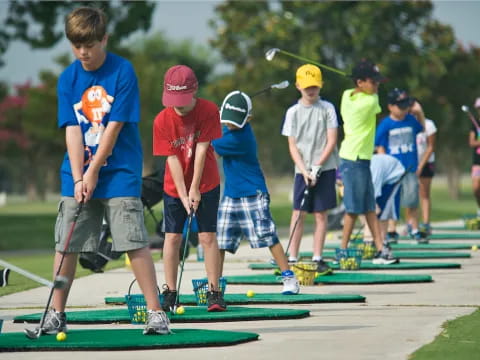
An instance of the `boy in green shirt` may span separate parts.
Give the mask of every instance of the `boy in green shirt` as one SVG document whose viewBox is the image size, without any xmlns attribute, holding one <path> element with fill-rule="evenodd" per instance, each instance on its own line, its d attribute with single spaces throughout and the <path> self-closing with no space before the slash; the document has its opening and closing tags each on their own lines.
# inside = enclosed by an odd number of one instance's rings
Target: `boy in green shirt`
<svg viewBox="0 0 480 360">
<path fill-rule="evenodd" d="M 376 65 L 369 60 L 363 59 L 352 69 L 352 77 L 356 88 L 344 90 L 341 102 L 341 113 L 344 123 L 344 132 L 345 136 L 340 148 L 340 172 L 344 186 L 344 203 L 346 211 L 344 218 L 344 223 L 341 248 L 346 249 L 355 223 L 359 214 L 364 214 L 378 251 L 373 260 L 374 264 L 390 264 L 398 262 L 387 247 L 383 247 L 378 220 L 375 211 L 376 207 L 370 167 L 370 160 L 373 155 L 376 123 L 376 115 L 381 111 L 377 94 L 379 85 L 384 78 L 380 73 Z"/>
</svg>

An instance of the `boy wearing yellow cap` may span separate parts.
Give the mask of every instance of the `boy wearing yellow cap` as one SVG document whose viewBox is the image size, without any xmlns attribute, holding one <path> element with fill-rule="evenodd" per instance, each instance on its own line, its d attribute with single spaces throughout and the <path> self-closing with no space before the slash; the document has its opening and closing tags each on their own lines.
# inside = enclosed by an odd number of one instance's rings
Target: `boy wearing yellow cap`
<svg viewBox="0 0 480 360">
<path fill-rule="evenodd" d="M 333 271 L 322 258 L 328 220 L 327 211 L 336 207 L 336 193 L 335 189 L 336 169 L 338 165 L 337 136 L 338 122 L 334 106 L 330 103 L 321 99 L 319 94 L 323 84 L 321 71 L 317 66 L 306 64 L 297 69 L 296 76 L 296 86 L 302 96 L 298 102 L 287 110 L 281 134 L 288 137 L 289 150 L 295 165 L 295 174 L 293 194 L 293 207 L 290 230 L 291 234 L 291 241 L 289 261 L 296 263 L 304 227 L 304 220 L 306 213 L 313 213 L 315 218 L 313 261 L 317 263 L 317 272 L 321 274 L 327 274 Z M 305 191 L 308 186 L 308 198 L 304 200 Z"/>
</svg>

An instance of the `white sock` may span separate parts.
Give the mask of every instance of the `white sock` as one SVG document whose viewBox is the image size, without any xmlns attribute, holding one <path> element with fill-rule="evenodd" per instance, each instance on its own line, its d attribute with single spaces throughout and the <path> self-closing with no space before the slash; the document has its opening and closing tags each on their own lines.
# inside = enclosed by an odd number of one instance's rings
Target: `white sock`
<svg viewBox="0 0 480 360">
<path fill-rule="evenodd" d="M 313 262 L 317 262 L 322 260 L 322 256 L 313 256 L 312 259 Z"/>
<path fill-rule="evenodd" d="M 296 262 L 299 260 L 295 257 L 289 256 L 288 258 L 288 262 Z"/>
</svg>

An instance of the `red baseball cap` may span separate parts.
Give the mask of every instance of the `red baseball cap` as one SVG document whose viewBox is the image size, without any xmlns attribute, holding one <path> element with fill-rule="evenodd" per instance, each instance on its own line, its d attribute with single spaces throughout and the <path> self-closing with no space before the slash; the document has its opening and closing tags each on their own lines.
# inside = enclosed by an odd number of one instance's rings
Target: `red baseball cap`
<svg viewBox="0 0 480 360">
<path fill-rule="evenodd" d="M 192 69 L 184 65 L 175 65 L 167 70 L 165 74 L 162 100 L 164 107 L 181 107 L 189 105 L 191 102 L 194 94 L 198 87 L 198 81 Z"/>
</svg>

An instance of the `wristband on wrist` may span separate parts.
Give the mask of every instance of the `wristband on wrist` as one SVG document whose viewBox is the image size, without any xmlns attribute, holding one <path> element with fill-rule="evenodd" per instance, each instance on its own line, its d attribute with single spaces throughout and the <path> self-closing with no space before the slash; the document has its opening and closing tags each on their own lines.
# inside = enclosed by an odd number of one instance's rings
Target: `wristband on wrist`
<svg viewBox="0 0 480 360">
<path fill-rule="evenodd" d="M 83 179 L 79 179 L 79 180 L 74 181 L 74 185 L 76 185 L 78 183 L 83 181 Z"/>
</svg>

